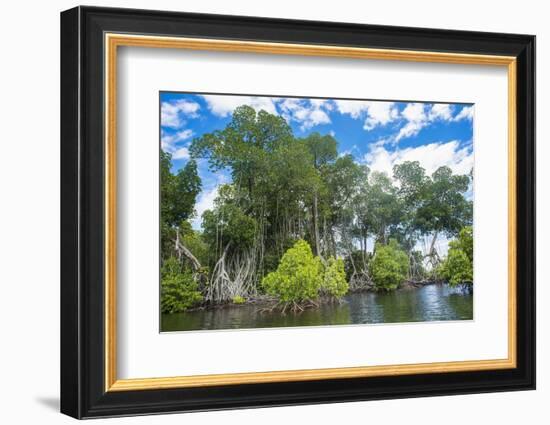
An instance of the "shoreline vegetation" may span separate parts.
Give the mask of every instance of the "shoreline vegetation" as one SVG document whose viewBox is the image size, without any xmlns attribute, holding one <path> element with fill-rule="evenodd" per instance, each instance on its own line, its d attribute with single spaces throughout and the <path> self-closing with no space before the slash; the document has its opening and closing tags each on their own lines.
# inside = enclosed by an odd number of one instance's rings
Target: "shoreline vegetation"
<svg viewBox="0 0 550 425">
<path fill-rule="evenodd" d="M 441 283 L 473 292 L 473 256 L 472 203 L 465 195 L 471 188 L 473 170 L 467 175 L 455 175 L 449 167 L 442 166 L 429 176 L 416 160 L 394 165 L 393 175 L 373 171 L 350 155 L 338 152 L 338 142 L 333 136 L 313 133 L 304 138 L 296 138 L 284 118 L 241 105 L 234 112 L 230 122 L 223 128 L 194 139 L 189 148 L 191 156 L 185 166 L 175 173 L 171 172 L 171 154 L 161 151 L 161 312 L 167 313 L 220 308 L 227 305 L 257 304 L 263 309 L 298 312 L 330 302 L 339 302 L 347 293 L 365 291 L 392 291 L 412 289 L 428 284 Z M 199 161 L 206 161 L 212 172 L 224 170 L 231 174 L 231 183 L 220 185 L 213 207 L 202 214 L 202 229 L 192 228 L 196 199 L 203 186 L 196 167 Z M 446 256 L 439 255 L 436 242 L 444 238 L 449 241 Z"/>
<path fill-rule="evenodd" d="M 230 308 L 252 306 L 256 306 L 258 313 L 272 312 L 276 310 L 284 314 L 288 312 L 300 313 L 306 309 L 319 307 L 321 304 L 334 303 L 343 303 L 343 295 L 341 298 L 327 297 L 322 296 L 313 302 L 302 304 L 300 309 L 291 309 L 283 310 L 280 305 L 277 297 L 264 294 L 260 294 L 236 301 L 230 301 L 214 304 L 201 303 L 182 311 L 188 312 L 192 312 L 204 310 L 212 310 L 210 311 L 221 310 L 230 307 Z M 401 286 L 393 291 L 394 292 L 417 290 L 430 285 L 444 285 L 448 283 L 441 281 L 425 281 L 419 282 L 405 281 Z M 473 294 L 473 286 L 469 283 L 452 286 L 459 292 L 466 294 Z M 358 293 L 375 293 L 380 292 L 374 289 L 361 289 L 353 291 L 348 291 L 345 295 L 350 295 Z"/>
</svg>

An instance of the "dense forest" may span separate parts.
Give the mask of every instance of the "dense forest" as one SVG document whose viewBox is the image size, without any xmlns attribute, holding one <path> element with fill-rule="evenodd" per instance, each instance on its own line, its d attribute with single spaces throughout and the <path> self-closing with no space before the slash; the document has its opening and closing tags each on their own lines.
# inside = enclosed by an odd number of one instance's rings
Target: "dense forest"
<svg viewBox="0 0 550 425">
<path fill-rule="evenodd" d="M 161 150 L 161 310 L 166 313 L 183 311 L 189 308 L 267 300 L 276 308 L 298 310 L 337 300 L 349 291 L 393 291 L 405 285 L 439 282 L 472 287 L 473 278 L 472 202 L 465 196 L 472 182 L 472 175 L 456 175 L 445 165 L 428 176 L 418 162 L 404 162 L 395 166 L 391 176 L 371 170 L 352 156 L 339 154 L 337 140 L 332 136 L 313 133 L 304 138 L 296 137 L 284 118 L 242 105 L 235 110 L 227 127 L 194 139 L 190 146 L 191 159 L 176 173 L 171 173 L 171 155 Z M 210 170 L 230 172 L 231 183 L 220 186 L 212 209 L 202 213 L 202 230 L 194 229 L 189 222 L 195 215 L 195 204 L 202 187 L 197 161 L 207 161 Z M 437 251 L 437 242 L 443 238 L 451 241 L 444 257 Z"/>
</svg>

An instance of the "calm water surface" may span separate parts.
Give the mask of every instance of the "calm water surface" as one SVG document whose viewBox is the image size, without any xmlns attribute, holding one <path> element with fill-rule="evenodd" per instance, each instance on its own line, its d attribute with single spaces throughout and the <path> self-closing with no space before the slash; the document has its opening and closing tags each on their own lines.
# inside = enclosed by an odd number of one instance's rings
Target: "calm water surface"
<svg viewBox="0 0 550 425">
<path fill-rule="evenodd" d="M 161 331 L 263 328 L 273 327 L 362 324 L 453 320 L 471 320 L 473 316 L 473 295 L 445 285 L 429 285 L 421 288 L 404 290 L 387 293 L 373 293 L 369 292 L 348 294 L 341 303 L 323 304 L 318 308 L 311 308 L 299 313 L 287 312 L 283 315 L 278 311 L 268 312 L 260 311 L 262 307 L 255 305 L 231 305 L 219 309 L 190 311 L 172 314 L 162 314 Z"/>
</svg>

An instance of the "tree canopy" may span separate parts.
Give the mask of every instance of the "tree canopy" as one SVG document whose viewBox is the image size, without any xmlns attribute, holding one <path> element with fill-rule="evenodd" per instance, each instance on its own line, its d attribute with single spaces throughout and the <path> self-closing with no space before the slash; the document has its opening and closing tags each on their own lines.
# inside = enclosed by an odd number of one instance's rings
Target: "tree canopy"
<svg viewBox="0 0 550 425">
<path fill-rule="evenodd" d="M 458 175 L 445 165 L 428 174 L 418 161 L 405 161 L 394 166 L 391 174 L 369 169 L 365 163 L 348 154 L 339 155 L 337 138 L 315 132 L 303 137 L 296 137 L 287 122 L 281 117 L 241 105 L 235 110 L 226 127 L 196 137 L 189 146 L 191 158 L 178 172 L 172 172 L 170 155 L 161 151 L 161 257 L 163 264 L 175 258 L 181 264 L 182 272 L 190 269 L 205 302 L 240 300 L 261 293 L 276 295 L 285 302 L 310 300 L 324 294 L 340 297 L 349 290 L 371 288 L 391 290 L 396 288 L 405 280 L 425 279 L 427 271 L 444 274 L 451 283 L 471 281 L 472 254 L 465 241 L 472 222 L 472 202 L 466 196 L 471 183 L 471 174 Z M 231 176 L 231 182 L 220 186 L 214 206 L 202 214 L 202 229 L 192 229 L 189 222 L 195 215 L 194 207 L 202 185 L 196 166 L 202 160 L 214 172 L 223 171 Z M 444 237 L 452 240 L 445 265 L 441 266 L 436 241 Z M 422 251 L 418 246 L 427 241 L 427 249 Z M 173 274 L 165 274 L 166 279 L 174 280 Z"/>
<path fill-rule="evenodd" d="M 461 230 L 457 239 L 449 242 L 449 251 L 446 259 L 440 264 L 440 274 L 448 281 L 450 285 L 455 286 L 460 284 L 473 285 L 473 231 L 472 227 L 468 226 Z"/>
</svg>

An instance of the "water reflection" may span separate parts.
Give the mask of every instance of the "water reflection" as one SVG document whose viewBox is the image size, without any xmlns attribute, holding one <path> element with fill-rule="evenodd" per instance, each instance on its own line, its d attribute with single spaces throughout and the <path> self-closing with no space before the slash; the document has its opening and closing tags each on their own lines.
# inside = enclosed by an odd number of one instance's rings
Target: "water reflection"
<svg viewBox="0 0 550 425">
<path fill-rule="evenodd" d="M 299 313 L 288 312 L 283 315 L 277 311 L 269 312 L 261 311 L 260 307 L 254 305 L 228 306 L 220 309 L 191 311 L 180 313 L 162 315 L 162 331 L 234 329 L 304 326 L 384 323 L 456 320 L 469 320 L 473 318 L 473 295 L 447 285 L 429 285 L 418 289 L 402 290 L 389 293 L 356 293 L 347 295 L 341 303 L 323 304 L 318 308 L 308 309 Z"/>
</svg>

